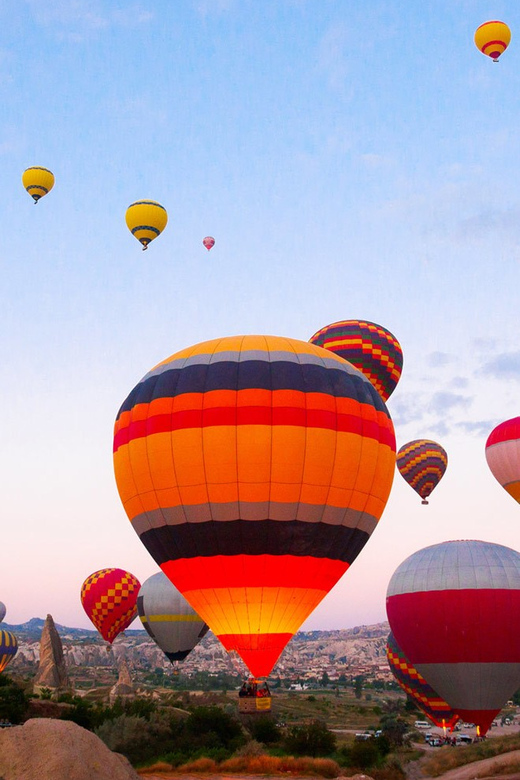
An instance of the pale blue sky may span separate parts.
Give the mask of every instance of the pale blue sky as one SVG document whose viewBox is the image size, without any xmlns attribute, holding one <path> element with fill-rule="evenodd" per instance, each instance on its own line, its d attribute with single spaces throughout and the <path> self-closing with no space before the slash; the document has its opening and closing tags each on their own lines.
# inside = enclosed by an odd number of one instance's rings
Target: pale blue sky
<svg viewBox="0 0 520 780">
<path fill-rule="evenodd" d="M 402 343 L 405 360 L 403 379 L 389 402 L 399 445 L 419 436 L 437 439 L 449 452 L 449 470 L 427 508 L 398 475 L 379 528 L 348 574 L 306 623 L 305 628 L 340 628 L 383 620 L 386 583 L 401 560 L 420 547 L 450 538 L 479 538 L 520 548 L 520 509 L 488 473 L 483 450 L 488 433 L 497 422 L 520 414 L 520 328 L 518 319 L 520 260 L 520 106 L 520 8 L 514 2 L 394 0 L 157 0 L 153 3 L 92 0 L 6 0 L 0 3 L 0 146 L 3 241 L 0 290 L 2 429 L 2 563 L 0 593 L 10 624 L 51 612 L 58 623 L 88 625 L 79 602 L 80 583 L 92 571 L 109 565 L 127 568 L 142 580 L 157 570 L 128 523 L 116 492 L 111 459 L 112 426 L 119 404 L 149 367 L 178 349 L 201 340 L 239 333 L 271 333 L 307 340 L 317 329 L 338 319 L 365 318 L 389 328 Z M 170 221 L 163 235 L 144 254 L 127 230 L 123 216 L 130 202 L 146 196 L 166 206 Z M 498 65 L 480 54 L 472 42 L 475 27 L 490 18 L 504 19 L 512 28 L 512 43 Z M 49 167 L 56 175 L 55 189 L 35 207 L 20 183 L 22 171 L 31 164 Z M 206 234 L 215 236 L 216 246 L 209 254 L 200 243 Z"/>
</svg>

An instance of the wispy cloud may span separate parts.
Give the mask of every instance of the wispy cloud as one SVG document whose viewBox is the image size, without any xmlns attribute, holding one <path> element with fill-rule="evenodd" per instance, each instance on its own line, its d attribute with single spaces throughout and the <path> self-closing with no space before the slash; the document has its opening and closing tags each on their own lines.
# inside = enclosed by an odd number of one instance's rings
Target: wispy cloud
<svg viewBox="0 0 520 780">
<path fill-rule="evenodd" d="M 230 11 L 236 4 L 236 0 L 194 0 L 194 7 L 197 13 L 204 18 L 213 14 L 219 14 Z"/>
<path fill-rule="evenodd" d="M 494 209 L 485 210 L 461 220 L 455 225 L 452 231 L 452 238 L 457 241 L 461 241 L 465 243 L 469 241 L 477 242 L 495 233 L 499 233 L 502 242 L 505 236 L 516 241 L 520 239 L 520 211 L 517 209 L 500 210 Z"/>
<path fill-rule="evenodd" d="M 466 433 L 476 435 L 484 435 L 487 437 L 494 427 L 498 424 L 499 420 L 484 420 L 480 421 L 463 421 L 455 423 L 454 427 L 465 432 Z"/>
<path fill-rule="evenodd" d="M 454 355 L 444 352 L 436 351 L 431 353 L 427 356 L 427 360 L 430 366 L 436 368 L 445 366 L 453 363 L 456 359 Z"/>
<path fill-rule="evenodd" d="M 500 379 L 510 379 L 520 381 L 520 351 L 506 352 L 497 355 L 482 366 L 479 372 L 484 375 L 491 376 Z"/>
<path fill-rule="evenodd" d="M 111 8 L 109 4 L 102 3 L 98 0 L 48 0 L 42 3 L 37 0 L 24 0 L 32 12 L 36 23 L 52 29 L 58 38 L 81 41 L 90 35 L 114 27 L 134 27 L 149 22 L 154 18 L 154 14 L 143 4 L 137 3 L 129 4 L 124 10 Z"/>
<path fill-rule="evenodd" d="M 471 405 L 473 398 L 460 394 L 447 391 L 433 393 L 426 410 L 434 414 L 444 414 L 448 413 L 454 409 L 462 409 L 467 408 Z"/>
<path fill-rule="evenodd" d="M 397 428 L 413 424 L 416 428 L 420 426 L 439 434 L 446 434 L 453 425 L 453 413 L 460 417 L 460 412 L 469 408 L 473 402 L 473 397 L 459 393 L 447 391 L 437 391 L 433 394 L 423 393 L 405 394 L 390 404 L 393 421 Z"/>
<path fill-rule="evenodd" d="M 449 386 L 453 388 L 464 389 L 469 386 L 469 380 L 467 377 L 457 376 L 450 379 Z"/>
<path fill-rule="evenodd" d="M 349 59 L 351 52 L 356 50 L 357 42 L 356 30 L 345 23 L 332 25 L 323 36 L 318 46 L 317 61 L 317 67 L 326 77 L 331 88 L 345 90 L 346 82 L 351 70 Z M 350 87 L 351 95 L 353 92 L 352 85 Z M 343 97 L 347 97 L 344 92 Z"/>
</svg>

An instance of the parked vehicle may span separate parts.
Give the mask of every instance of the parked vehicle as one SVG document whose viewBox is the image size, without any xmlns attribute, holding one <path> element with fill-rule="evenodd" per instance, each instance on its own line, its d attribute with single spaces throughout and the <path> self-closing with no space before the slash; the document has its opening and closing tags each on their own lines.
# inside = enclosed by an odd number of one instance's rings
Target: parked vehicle
<svg viewBox="0 0 520 780">
<path fill-rule="evenodd" d="M 431 727 L 431 723 L 427 721 L 424 721 L 416 720 L 414 724 L 415 729 L 427 729 Z"/>
</svg>

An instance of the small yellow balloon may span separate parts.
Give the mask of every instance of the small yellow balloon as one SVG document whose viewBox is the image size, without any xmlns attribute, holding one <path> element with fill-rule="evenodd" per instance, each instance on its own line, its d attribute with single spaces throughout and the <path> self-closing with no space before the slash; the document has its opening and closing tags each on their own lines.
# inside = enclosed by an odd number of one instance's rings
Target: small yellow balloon
<svg viewBox="0 0 520 780">
<path fill-rule="evenodd" d="M 25 170 L 22 176 L 22 182 L 24 187 L 34 200 L 35 204 L 53 188 L 55 180 L 53 173 L 44 167 L 34 166 Z"/>
<path fill-rule="evenodd" d="M 477 28 L 474 38 L 476 46 L 482 53 L 491 58 L 496 62 L 501 54 L 505 51 L 509 44 L 511 39 L 511 31 L 506 23 L 496 20 L 492 20 L 484 23 Z"/>
<path fill-rule="evenodd" d="M 133 203 L 129 206 L 126 212 L 126 223 L 132 234 L 143 246 L 143 250 L 146 250 L 150 242 L 159 236 L 164 229 L 168 221 L 168 216 L 165 208 L 157 202 L 149 200 L 141 200 Z"/>
</svg>

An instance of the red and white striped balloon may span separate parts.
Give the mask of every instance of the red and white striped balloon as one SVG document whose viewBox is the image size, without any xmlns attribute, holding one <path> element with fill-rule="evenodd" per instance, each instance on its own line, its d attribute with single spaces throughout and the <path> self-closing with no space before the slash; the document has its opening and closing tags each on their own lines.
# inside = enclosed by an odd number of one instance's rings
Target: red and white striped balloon
<svg viewBox="0 0 520 780">
<path fill-rule="evenodd" d="M 398 644 L 416 669 L 462 719 L 478 724 L 481 736 L 485 734 L 494 718 L 506 702 L 520 687 L 520 621 L 513 617 L 520 614 L 520 553 L 504 546 L 481 541 L 450 541 L 427 547 L 411 555 L 397 568 L 390 581 L 387 594 L 387 614 L 392 631 Z"/>
<path fill-rule="evenodd" d="M 516 501 L 520 504 L 520 416 L 502 422 L 492 431 L 487 440 L 485 452 L 488 465 L 493 475 L 502 486 Z"/>
</svg>

